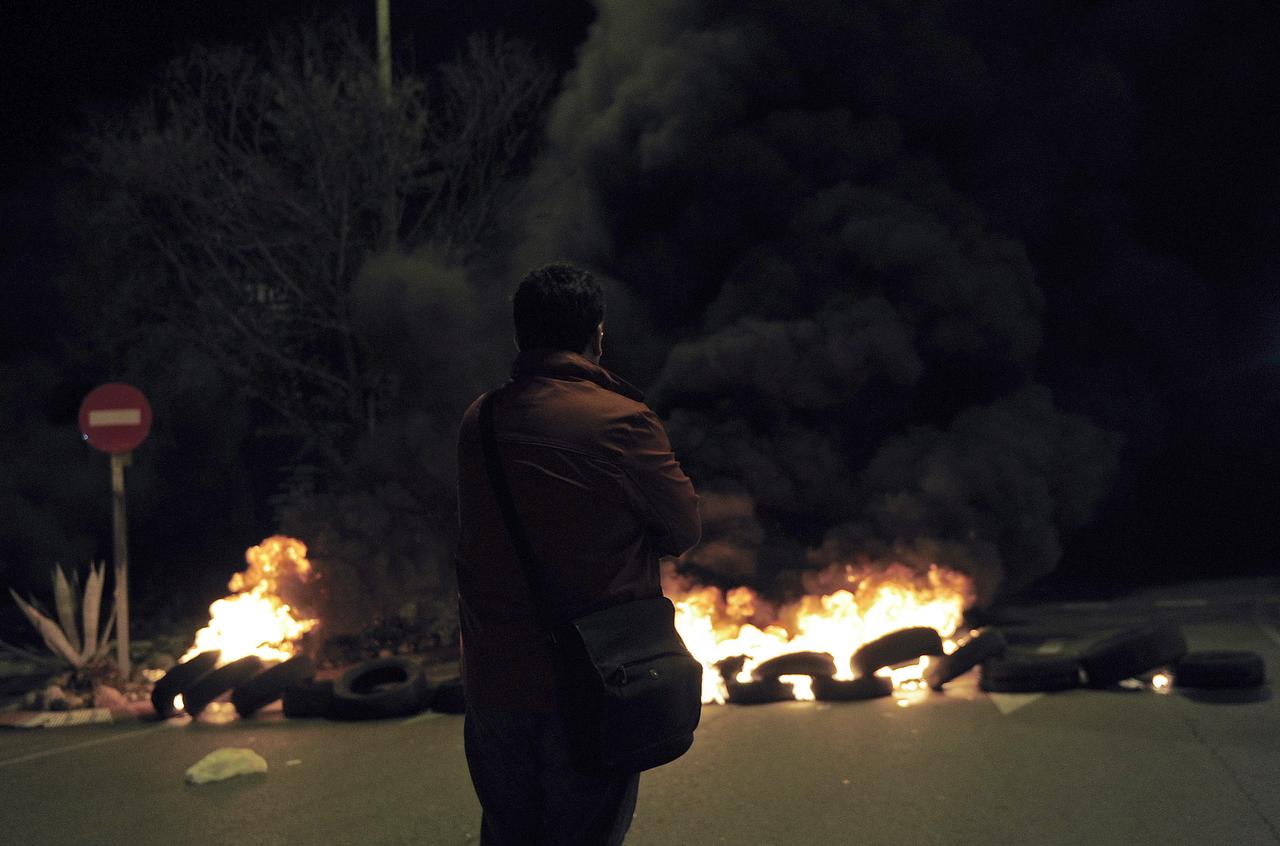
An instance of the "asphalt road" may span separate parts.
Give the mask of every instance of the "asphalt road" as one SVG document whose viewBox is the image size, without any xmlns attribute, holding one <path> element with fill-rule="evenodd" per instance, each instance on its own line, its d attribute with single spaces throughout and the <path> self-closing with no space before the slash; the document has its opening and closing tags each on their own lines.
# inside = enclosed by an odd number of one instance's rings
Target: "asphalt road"
<svg viewBox="0 0 1280 846">
<path fill-rule="evenodd" d="M 1280 708 L 1267 689 L 1257 702 L 1204 702 L 1179 693 L 1072 691 L 1058 694 L 990 695 L 979 692 L 972 673 L 949 686 L 947 692 L 845 704 L 789 703 L 752 707 L 708 706 L 693 750 L 681 760 L 644 776 L 629 846 L 688 844 L 1280 844 Z M 171 721 L 0 733 L 0 841 L 15 844 L 437 844 L 477 844 L 479 812 L 465 770 L 460 717 L 429 714 L 405 720 L 360 724 L 285 720 L 277 714 L 223 724 Z M 1280 672 L 1280 601 L 1253 587 L 1243 591 L 1165 593 L 1106 603 L 1074 603 L 1014 609 L 1005 615 L 1008 635 L 1047 651 L 1070 650 L 1119 627 L 1155 617 L 1179 619 L 1193 649 L 1248 648 L 1264 654 L 1271 680 Z M 253 748 L 268 760 L 269 773 L 198 786 L 183 783 L 185 769 L 208 752 L 226 746 Z"/>
</svg>

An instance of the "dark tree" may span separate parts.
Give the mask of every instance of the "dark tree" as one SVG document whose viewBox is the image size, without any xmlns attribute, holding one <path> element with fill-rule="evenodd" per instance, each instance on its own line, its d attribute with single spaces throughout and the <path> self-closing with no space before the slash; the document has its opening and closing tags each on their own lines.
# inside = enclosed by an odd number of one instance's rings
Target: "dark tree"
<svg viewBox="0 0 1280 846">
<path fill-rule="evenodd" d="M 347 609 L 395 606 L 412 596 L 447 588 L 454 518 L 451 438 L 457 418 L 480 384 L 494 376 L 494 351 L 474 350 L 477 335 L 492 317 L 470 268 L 506 235 L 507 213 L 520 189 L 555 76 L 524 44 L 499 36 L 474 36 L 455 60 L 421 76 L 400 72 L 389 92 L 380 87 L 375 60 L 346 21 L 278 33 L 260 49 L 199 47 L 170 65 L 137 107 L 97 123 L 84 141 L 80 163 L 87 173 L 85 259 L 71 287 L 77 310 L 95 314 L 96 335 L 85 341 L 120 373 L 164 364 L 161 360 L 135 361 L 162 329 L 173 351 L 198 349 L 248 401 L 259 455 L 270 454 L 279 520 L 330 561 L 329 584 L 346 595 Z"/>
<path fill-rule="evenodd" d="M 371 254 L 409 253 L 430 244 L 446 263 L 460 263 L 494 234 L 504 197 L 514 190 L 513 177 L 524 159 L 553 78 L 524 45 L 499 37 L 473 37 L 460 57 L 428 80 L 402 74 L 388 93 L 380 89 L 374 60 L 348 25 L 335 23 L 277 36 L 259 53 L 236 47 L 198 48 L 170 65 L 142 105 L 118 119 L 101 122 L 86 139 L 83 161 L 99 192 L 90 214 L 96 246 L 145 307 L 142 321 L 182 327 L 246 392 L 273 412 L 276 429 L 296 447 L 296 459 L 314 459 L 329 475 L 346 475 L 354 443 L 397 409 L 396 379 L 358 329 L 352 290 Z"/>
</svg>

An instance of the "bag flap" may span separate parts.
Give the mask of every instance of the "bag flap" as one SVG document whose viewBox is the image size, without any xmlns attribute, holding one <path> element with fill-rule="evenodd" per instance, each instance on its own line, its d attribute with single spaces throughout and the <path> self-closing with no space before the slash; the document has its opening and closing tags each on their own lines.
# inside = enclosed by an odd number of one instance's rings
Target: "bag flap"
<svg viewBox="0 0 1280 846">
<path fill-rule="evenodd" d="M 628 602 L 574 619 L 572 626 L 579 634 L 590 659 L 604 677 L 621 665 L 643 660 L 665 652 L 687 652 L 685 646 L 674 626 L 674 606 L 665 596 L 659 596 Z"/>
</svg>

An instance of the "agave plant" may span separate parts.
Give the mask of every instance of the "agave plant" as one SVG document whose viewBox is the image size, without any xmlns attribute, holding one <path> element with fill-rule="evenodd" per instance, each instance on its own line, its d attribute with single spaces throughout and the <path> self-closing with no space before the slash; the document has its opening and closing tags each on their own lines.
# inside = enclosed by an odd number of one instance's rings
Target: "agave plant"
<svg viewBox="0 0 1280 846">
<path fill-rule="evenodd" d="M 115 621 L 115 605 L 99 635 L 100 608 L 105 578 L 105 561 L 95 565 L 91 562 L 82 598 L 80 594 L 78 574 L 73 572 L 70 581 L 59 565 L 52 570 L 57 621 L 40 609 L 34 599 L 24 600 L 10 587 L 10 593 L 25 615 L 37 629 L 50 652 L 77 670 L 106 654 L 109 644 L 109 635 Z M 77 609 L 82 622 L 83 636 L 77 624 Z"/>
</svg>

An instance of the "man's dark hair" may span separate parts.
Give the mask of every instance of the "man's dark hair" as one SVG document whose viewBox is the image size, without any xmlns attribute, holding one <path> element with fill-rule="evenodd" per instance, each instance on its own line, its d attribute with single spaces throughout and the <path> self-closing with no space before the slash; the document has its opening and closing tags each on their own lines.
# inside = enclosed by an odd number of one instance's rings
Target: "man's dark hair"
<svg viewBox="0 0 1280 846">
<path fill-rule="evenodd" d="M 513 316 L 518 345 L 521 350 L 547 348 L 579 352 L 584 349 L 604 317 L 604 296 L 602 288 L 590 272 L 566 263 L 553 263 L 531 272 L 522 280 L 513 298 Z"/>
</svg>

